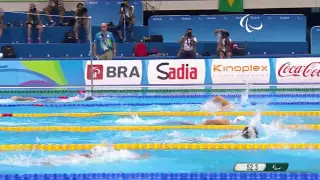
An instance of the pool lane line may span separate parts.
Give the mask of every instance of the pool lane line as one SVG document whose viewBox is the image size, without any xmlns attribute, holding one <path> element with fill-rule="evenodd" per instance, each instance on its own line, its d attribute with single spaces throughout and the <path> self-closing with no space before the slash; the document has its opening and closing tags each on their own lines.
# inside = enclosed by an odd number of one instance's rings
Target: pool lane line
<svg viewBox="0 0 320 180">
<path fill-rule="evenodd" d="M 167 144 L 161 143 L 132 143 L 130 144 L 113 144 L 114 149 L 118 150 L 122 149 L 133 150 L 262 150 L 297 149 L 307 149 L 320 150 L 320 144 L 316 143 L 171 143 Z M 69 151 L 90 150 L 96 146 L 104 146 L 101 144 L 4 144 L 0 146 L 0 151 L 24 151 L 28 150 L 57 151 Z"/>
<path fill-rule="evenodd" d="M 241 96 L 241 94 L 213 94 L 211 95 L 189 94 L 187 95 L 109 95 L 93 96 L 96 98 L 211 98 L 215 96 L 220 95 L 226 98 L 242 97 Z M 254 98 L 269 97 L 320 97 L 320 94 L 251 94 L 247 96 Z M 74 96 L 58 96 L 60 97 L 54 96 L 31 96 L 37 99 L 66 99 Z M 10 97 L 4 96 L 0 96 L 0 99 L 10 99 Z"/>
<path fill-rule="evenodd" d="M 0 116 L 9 118 L 12 117 L 31 118 L 54 117 L 84 117 L 107 116 L 109 115 L 114 116 L 180 116 L 195 116 L 199 117 L 208 116 L 252 116 L 258 115 L 256 111 L 246 111 L 216 112 L 212 113 L 208 112 L 189 111 L 171 112 L 161 112 L 153 111 L 149 112 L 145 111 L 143 112 L 105 112 L 71 113 L 1 113 Z M 320 116 L 320 111 L 264 111 L 259 114 L 265 116 Z"/>
<path fill-rule="evenodd" d="M 161 93 L 184 92 L 242 92 L 246 90 L 245 88 L 229 88 L 231 89 L 223 88 L 219 88 L 224 86 L 226 85 L 220 85 L 214 86 L 210 85 L 206 86 L 207 85 L 202 85 L 203 88 L 197 88 L 196 89 L 197 85 L 189 86 L 191 88 L 187 89 L 188 86 L 179 86 L 174 87 L 172 86 L 166 89 L 163 89 L 169 86 L 156 85 L 158 86 L 107 86 L 110 89 L 94 90 L 89 89 L 89 88 L 84 91 L 88 92 L 97 93 L 146 93 Z M 18 87 L 1 87 L 4 88 L 12 88 L 7 90 L 0 90 L 0 94 L 4 94 L 4 93 L 8 94 L 33 93 L 39 94 L 40 93 L 77 93 L 82 90 L 86 88 L 82 86 L 77 86 L 73 87 L 69 86 L 62 87 L 44 87 L 48 89 L 40 89 L 41 87 L 28 87 L 29 89 L 24 88 L 17 90 L 11 90 Z M 304 87 L 298 88 L 291 87 L 285 88 L 280 87 L 274 88 L 264 88 L 250 88 L 250 92 L 319 92 L 320 88 L 302 88 Z M 102 87 L 102 88 L 106 87 L 106 86 L 94 86 L 97 88 Z M 131 89 L 133 88 L 141 88 L 139 89 Z M 56 88 L 52 90 L 51 88 Z M 158 89 L 151 89 L 156 88 Z M 211 87 L 216 87 L 214 88 Z"/>
<path fill-rule="evenodd" d="M 189 103 L 183 102 L 185 103 L 175 102 L 167 102 L 165 103 L 89 103 L 46 103 L 48 104 L 40 103 L 34 103 L 14 104 L 0 104 L 0 107 L 51 107 L 80 107 L 108 107 L 129 106 L 160 106 L 181 105 L 201 105 L 204 103 Z M 302 102 L 296 101 L 291 101 L 293 102 L 287 101 L 283 101 L 279 102 L 262 103 L 255 102 L 251 102 L 250 105 L 278 105 L 276 106 L 283 105 L 320 105 L 320 101 L 300 101 Z"/>
<path fill-rule="evenodd" d="M 61 131 L 68 132 L 85 132 L 106 131 L 150 131 L 173 130 L 177 130 L 181 129 L 188 130 L 188 129 L 195 130 L 241 130 L 247 126 L 245 125 L 177 125 L 175 126 L 0 126 L 0 131 L 11 132 L 35 132 L 44 131 L 57 132 Z M 296 124 L 294 125 L 281 125 L 280 127 L 282 128 L 296 130 L 320 130 L 320 124 Z"/>
</svg>

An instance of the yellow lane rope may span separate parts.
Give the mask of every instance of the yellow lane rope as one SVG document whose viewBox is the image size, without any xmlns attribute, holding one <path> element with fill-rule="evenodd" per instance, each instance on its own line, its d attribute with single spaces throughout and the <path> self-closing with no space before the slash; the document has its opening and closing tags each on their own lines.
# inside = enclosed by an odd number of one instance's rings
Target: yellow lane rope
<svg viewBox="0 0 320 180">
<path fill-rule="evenodd" d="M 29 113 L 21 114 L 17 113 L 9 114 L 2 114 L 2 117 L 34 117 L 32 118 L 50 117 L 90 117 L 106 115 L 123 116 L 130 116 L 134 115 L 143 116 L 214 116 L 212 115 L 219 116 L 253 116 L 257 114 L 257 112 L 249 111 L 237 111 L 233 112 L 217 112 L 213 113 L 205 112 L 106 112 L 84 113 Z M 320 116 L 320 111 L 265 111 L 260 113 L 264 116 Z"/>
<path fill-rule="evenodd" d="M 79 132 L 83 132 L 104 131 L 156 131 L 160 130 L 183 129 L 190 129 L 197 130 L 195 129 L 204 130 L 239 130 L 243 129 L 246 125 L 183 125 L 179 126 L 0 126 L 0 131 L 9 131 L 20 132 L 43 131 L 58 131 Z M 294 125 L 282 125 L 281 128 L 300 130 L 320 130 L 320 124 L 298 124 Z"/>
<path fill-rule="evenodd" d="M 213 144 L 204 143 L 194 144 L 184 144 L 180 143 L 178 144 L 113 144 L 114 148 L 118 150 L 120 149 L 139 150 L 171 150 L 183 150 L 187 149 L 192 150 L 258 150 L 281 149 L 320 149 L 320 144 L 299 144 L 295 143 L 293 144 L 285 143 L 271 144 L 267 143 L 263 144 L 261 143 L 255 144 L 249 143 L 251 144 L 236 144 L 232 143 L 218 144 L 217 143 Z M 96 146 L 104 146 L 97 144 L 9 144 L 7 145 L 0 145 L 0 151 L 8 151 L 31 150 L 56 151 L 66 151 L 85 150 L 89 150 Z"/>
</svg>

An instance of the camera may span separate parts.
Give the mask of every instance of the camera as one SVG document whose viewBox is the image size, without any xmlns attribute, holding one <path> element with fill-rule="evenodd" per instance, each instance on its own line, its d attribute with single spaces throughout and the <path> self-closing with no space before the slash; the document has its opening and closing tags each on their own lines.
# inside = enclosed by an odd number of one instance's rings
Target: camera
<svg viewBox="0 0 320 180">
<path fill-rule="evenodd" d="M 189 38 L 193 37 L 192 36 L 192 32 L 187 32 L 185 36 L 187 36 Z"/>
<path fill-rule="evenodd" d="M 32 13 L 36 13 L 37 11 L 36 6 L 35 5 L 31 5 L 30 8 L 30 12 Z"/>
<path fill-rule="evenodd" d="M 225 31 L 223 31 L 222 34 L 223 38 L 226 38 L 230 36 L 229 32 Z"/>
</svg>

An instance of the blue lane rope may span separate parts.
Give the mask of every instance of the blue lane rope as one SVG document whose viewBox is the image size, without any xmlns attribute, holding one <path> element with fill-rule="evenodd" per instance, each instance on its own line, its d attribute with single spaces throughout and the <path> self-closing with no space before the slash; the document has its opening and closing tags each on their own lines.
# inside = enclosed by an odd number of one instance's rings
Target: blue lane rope
<svg viewBox="0 0 320 180">
<path fill-rule="evenodd" d="M 118 179 L 125 180 L 131 180 L 135 179 L 140 180 L 211 180 L 215 179 L 222 180 L 230 180 L 234 179 L 239 180 L 276 180 L 290 179 L 305 180 L 316 180 L 320 179 L 320 173 L 273 173 L 259 172 L 261 173 L 254 172 L 249 173 L 98 173 L 76 174 L 0 174 L 0 180 L 98 180 L 114 180 Z"/>
<path fill-rule="evenodd" d="M 176 105 L 200 105 L 204 103 L 178 103 L 170 102 L 168 103 L 96 103 L 88 104 L 84 103 L 80 104 L 70 103 L 63 104 L 61 103 L 54 103 L 44 104 L 40 103 L 12 104 L 0 104 L 0 107 L 30 107 L 34 106 L 45 107 L 76 107 L 74 106 L 83 107 L 105 107 L 124 106 L 146 106 L 159 105 L 163 106 Z M 263 104 L 265 103 L 259 103 L 255 102 L 249 104 L 253 105 L 259 105 L 257 104 L 266 105 L 320 105 L 320 101 L 316 101 L 318 102 L 274 102 Z"/>
<path fill-rule="evenodd" d="M 225 94 L 204 95 L 199 95 L 195 94 L 193 95 L 148 95 L 144 96 L 140 95 L 111 95 L 95 96 L 93 97 L 100 98 L 211 98 L 217 95 L 220 95 L 226 98 L 242 97 L 241 96 L 240 94 L 229 94 L 223 95 Z M 320 97 L 320 94 L 251 94 L 253 95 L 249 95 L 249 97 L 255 98 L 268 97 Z M 38 99 L 58 99 L 61 97 L 47 96 L 31 96 Z M 0 99 L 8 99 L 11 97 L 4 96 L 0 96 Z"/>
</svg>

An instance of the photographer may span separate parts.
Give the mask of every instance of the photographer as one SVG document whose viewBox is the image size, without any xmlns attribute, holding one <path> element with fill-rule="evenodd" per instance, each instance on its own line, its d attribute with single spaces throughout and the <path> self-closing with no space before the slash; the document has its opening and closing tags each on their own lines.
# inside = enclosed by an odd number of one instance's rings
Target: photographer
<svg viewBox="0 0 320 180">
<path fill-rule="evenodd" d="M 27 21 L 26 23 L 27 27 L 27 31 L 28 43 L 31 43 L 31 36 L 32 28 L 36 28 L 38 31 L 38 43 L 41 43 L 41 35 L 43 31 L 43 25 L 40 18 L 39 13 L 39 12 L 36 8 L 35 4 L 31 3 L 29 6 L 27 17 Z"/>
<path fill-rule="evenodd" d="M 134 41 L 133 26 L 135 24 L 134 7 L 135 6 L 129 6 L 128 1 L 126 0 L 121 3 L 120 10 L 120 18 L 118 28 L 118 34 L 122 42 L 123 40 L 123 34 L 127 32 L 125 32 L 124 31 L 125 28 L 128 33 L 129 32 L 131 36 L 131 41 Z M 126 28 L 125 27 L 126 25 Z"/>
<path fill-rule="evenodd" d="M 228 59 L 229 58 L 233 55 L 232 54 L 231 43 L 232 42 L 229 36 L 230 36 L 229 32 L 223 29 L 219 29 L 214 31 L 215 36 L 217 36 L 217 51 L 218 57 L 219 55 L 222 60 L 226 55 Z"/>
<path fill-rule="evenodd" d="M 77 6 L 77 8 L 75 12 L 75 21 L 74 30 L 75 36 L 78 42 L 79 42 L 79 36 L 78 38 L 79 28 L 82 24 L 84 28 L 86 33 L 86 40 L 89 41 L 89 19 L 87 18 L 88 16 L 88 11 L 86 7 L 81 3 L 78 3 Z"/>
<path fill-rule="evenodd" d="M 48 6 L 43 9 L 43 10 L 47 15 L 48 21 L 49 19 L 49 25 L 54 27 L 55 23 L 50 15 L 51 15 L 51 13 L 55 10 L 57 10 L 59 12 L 60 18 L 60 26 L 63 26 L 63 22 L 65 10 L 63 0 L 49 0 Z"/>
<path fill-rule="evenodd" d="M 1 39 L 3 31 L 3 30 L 5 26 L 3 23 L 3 19 L 2 21 L 4 13 L 3 9 L 0 8 L 0 39 Z"/>
<path fill-rule="evenodd" d="M 181 45 L 181 49 L 179 51 L 178 56 L 181 58 L 187 59 L 191 59 L 196 58 L 196 46 L 197 40 L 195 36 L 192 36 L 192 29 L 190 28 L 188 28 L 185 34 L 179 41 L 179 42 Z"/>
</svg>

